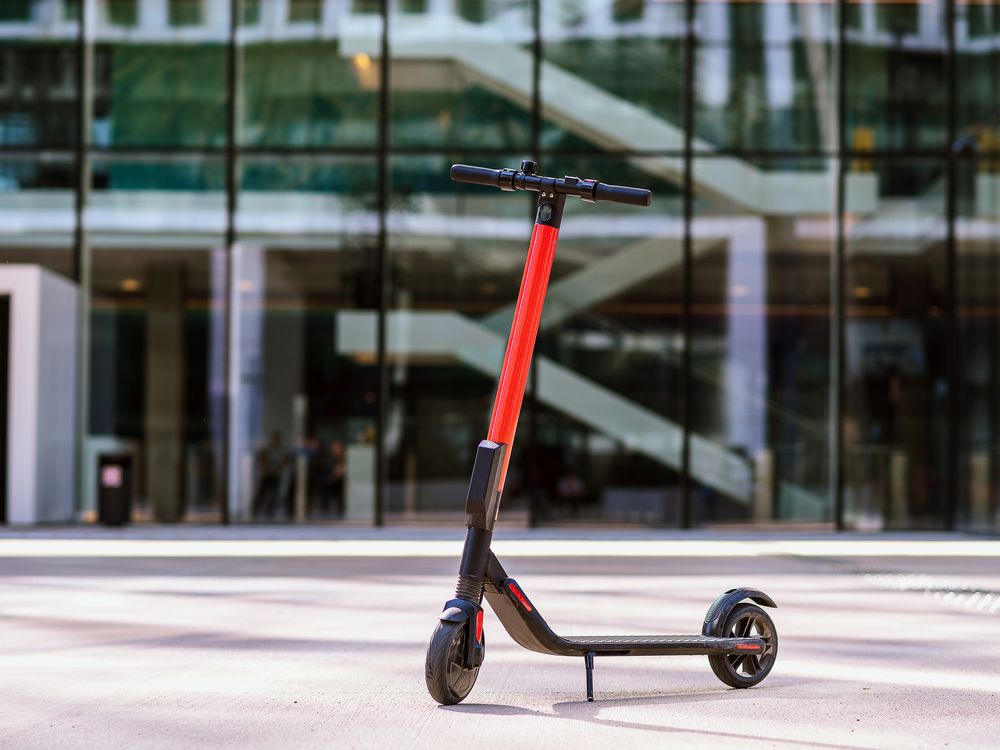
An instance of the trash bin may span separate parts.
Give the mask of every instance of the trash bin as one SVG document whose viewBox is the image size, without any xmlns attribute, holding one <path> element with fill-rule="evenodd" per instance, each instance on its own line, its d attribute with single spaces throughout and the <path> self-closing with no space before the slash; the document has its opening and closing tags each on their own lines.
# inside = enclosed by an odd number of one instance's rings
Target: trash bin
<svg viewBox="0 0 1000 750">
<path fill-rule="evenodd" d="M 132 468 L 132 457 L 128 455 L 105 455 L 98 456 L 98 521 L 109 526 L 122 526 L 129 522 L 131 514 Z"/>
</svg>

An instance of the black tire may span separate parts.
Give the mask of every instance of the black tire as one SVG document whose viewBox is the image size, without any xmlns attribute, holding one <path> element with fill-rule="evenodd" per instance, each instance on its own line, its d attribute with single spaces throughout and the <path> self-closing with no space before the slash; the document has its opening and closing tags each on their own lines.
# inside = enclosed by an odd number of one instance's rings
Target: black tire
<svg viewBox="0 0 1000 750">
<path fill-rule="evenodd" d="M 709 663 L 715 675 L 724 683 L 735 688 L 748 688 L 758 684 L 766 678 L 775 662 L 778 646 L 778 636 L 773 622 L 766 612 L 754 604 L 744 603 L 734 607 L 727 616 L 722 634 L 723 637 L 761 637 L 766 643 L 763 654 L 741 654 L 714 656 L 709 656 Z"/>
<path fill-rule="evenodd" d="M 425 677 L 427 689 L 434 700 L 443 705 L 453 705 L 459 703 L 471 692 L 478 675 L 479 667 L 468 668 L 463 665 L 467 634 L 465 623 L 439 622 L 434 631 L 427 652 L 425 667 Z M 483 635 L 483 646 L 485 649 L 485 635 Z"/>
</svg>

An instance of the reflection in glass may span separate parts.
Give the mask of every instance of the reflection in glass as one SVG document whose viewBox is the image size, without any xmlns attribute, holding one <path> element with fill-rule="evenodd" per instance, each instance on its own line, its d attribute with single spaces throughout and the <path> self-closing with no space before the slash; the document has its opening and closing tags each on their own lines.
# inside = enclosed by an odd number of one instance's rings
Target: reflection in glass
<svg viewBox="0 0 1000 750">
<path fill-rule="evenodd" d="M 93 163 L 93 185 L 85 215 L 89 234 L 90 298 L 90 396 L 84 472 L 86 478 L 101 454 L 129 455 L 138 472 L 132 519 L 166 521 L 194 520 L 219 521 L 222 515 L 225 378 L 225 256 L 223 239 L 225 223 L 224 171 L 221 159 L 193 159 L 149 160 L 100 158 Z M 95 479 L 84 485 L 84 512 L 93 512 Z"/>
<path fill-rule="evenodd" d="M 77 84 L 78 67 L 76 43 L 79 29 L 77 21 L 69 18 L 46 23 L 46 13 L 40 13 L 39 2 L 7 2 L 0 2 L 0 146 L 27 147 L 67 147 L 76 144 L 78 99 Z"/>
<path fill-rule="evenodd" d="M 295 2 L 288 5 L 278 0 L 264 0 L 255 6 L 244 5 L 243 23 L 239 32 L 241 113 L 239 143 L 249 145 L 321 147 L 326 146 L 375 146 L 378 130 L 377 125 L 381 32 L 380 19 L 361 27 L 350 13 L 350 2 Z M 279 14 L 284 7 L 288 15 Z"/>
<path fill-rule="evenodd" d="M 849 26 L 845 51 L 846 129 L 843 139 L 845 147 L 856 151 L 940 148 L 945 145 L 947 134 L 947 107 L 948 95 L 946 59 L 947 42 L 945 0 L 886 0 L 882 2 L 851 0 L 847 6 Z"/>
<path fill-rule="evenodd" d="M 543 128 L 542 139 L 544 148 L 569 148 L 579 150 L 681 150 L 684 145 L 684 69 L 686 34 L 686 9 L 683 3 L 570 3 L 542 0 L 541 28 L 543 57 L 540 70 Z"/>
<path fill-rule="evenodd" d="M 959 214 L 956 226 L 957 254 L 957 318 L 959 338 L 959 387 L 958 458 L 960 524 L 969 529 L 983 531 L 1000 529 L 1000 166 L 993 159 L 962 162 L 959 171 Z"/>
<path fill-rule="evenodd" d="M 521 432 L 533 444 L 522 468 L 538 522 L 589 521 L 678 525 L 680 518 L 679 472 L 682 466 L 683 248 L 682 194 L 659 159 L 637 159 L 629 163 L 615 157 L 547 158 L 542 164 L 545 174 L 574 174 L 620 184 L 646 186 L 655 193 L 653 207 L 643 208 L 568 200 L 537 346 L 533 436 L 527 427 Z"/>
<path fill-rule="evenodd" d="M 694 134 L 711 146 L 740 150 L 817 151 L 835 148 L 837 47 L 837 3 L 823 0 L 785 1 L 760 0 L 742 1 L 696 0 L 696 57 L 694 79 L 696 105 Z"/>
<path fill-rule="evenodd" d="M 394 146 L 418 146 L 528 148 L 531 142 L 532 60 L 530 45 L 533 37 L 531 3 L 526 0 L 466 0 L 460 3 L 396 4 L 391 6 L 390 32 L 391 140 Z M 378 56 L 378 39 L 372 34 L 367 46 L 358 50 L 374 59 Z"/>
<path fill-rule="evenodd" d="M 947 372 L 944 311 L 946 234 L 944 165 L 938 161 L 865 161 L 848 175 L 846 200 L 851 212 L 845 216 L 845 397 L 843 427 L 845 524 L 859 528 L 904 527 L 940 527 L 947 498 L 946 467 L 947 443 Z M 862 179 L 866 177 L 877 180 L 875 200 L 868 205 L 864 195 L 874 192 Z"/>
<path fill-rule="evenodd" d="M 227 43 L 229 32 L 229 2 L 203 2 L 192 0 L 171 0 L 163 14 L 159 3 L 138 2 L 135 25 L 123 26 L 126 11 L 120 9 L 114 14 L 98 16 L 93 67 L 93 110 L 89 139 L 94 146 L 223 146 L 225 142 Z"/>
<path fill-rule="evenodd" d="M 830 393 L 843 386 L 844 522 L 858 528 L 939 527 L 953 502 L 959 524 L 979 531 L 1000 529 L 1000 212 L 1000 5 L 997 0 L 745 0 L 237 0 L 6 0 L 0 10 L 0 263 L 38 263 L 70 278 L 79 271 L 89 297 L 89 410 L 85 432 L 84 510 L 94 510 L 92 468 L 100 451 L 131 454 L 138 469 L 136 519 L 219 519 L 225 506 L 234 520 L 373 520 L 375 439 L 386 447 L 388 520 L 460 517 L 474 448 L 484 432 L 529 233 L 532 199 L 449 182 L 448 167 L 454 160 L 513 167 L 540 145 L 542 170 L 652 186 L 657 196 L 652 210 L 570 204 L 539 343 L 534 392 L 527 398 L 505 502 L 505 517 L 549 521 L 677 523 L 683 382 L 690 383 L 692 522 L 829 522 L 833 507 Z M 391 14 L 387 354 L 391 396 L 385 433 L 377 439 L 378 168 L 383 11 Z M 956 154 L 957 347 L 946 346 L 947 154 Z M 831 269 L 838 225 L 846 245 L 844 362 L 831 335 Z M 226 249 L 227 106 L 235 114 L 235 245 Z M 692 121 L 694 221 L 683 226 L 684 127 Z M 79 174 L 91 175 L 80 269 L 73 246 Z M 682 374 L 684 293 L 691 293 L 691 371 Z M 79 62 L 92 54 L 91 102 L 79 102 Z M 829 156 L 842 149 L 847 172 L 841 208 Z M 958 375 L 957 424 L 947 423 L 950 364 Z M 691 238 L 693 287 L 684 289 L 683 237 Z M 949 447 L 958 455 L 958 477 L 944 476 Z M 950 143 L 948 101 L 954 101 L 957 143 Z M 94 27 L 79 49 L 84 8 Z M 841 59 L 845 126 L 838 134 Z M 85 124 L 83 164 L 74 150 Z"/>
<path fill-rule="evenodd" d="M 956 0 L 955 6 L 956 22 L 955 33 L 957 76 L 959 85 L 956 90 L 957 122 L 963 147 L 984 152 L 1000 152 L 1000 0 Z"/>
<path fill-rule="evenodd" d="M 74 163 L 69 155 L 46 155 L 9 154 L 0 158 L 0 263 L 40 264 L 71 279 L 73 272 L 73 248 L 75 226 L 74 189 L 76 177 Z"/>
<path fill-rule="evenodd" d="M 836 174 L 829 162 L 814 161 L 786 164 L 784 173 L 756 169 L 737 159 L 706 157 L 695 160 L 694 181 L 703 188 L 692 227 L 692 342 L 690 383 L 692 407 L 691 472 L 695 486 L 692 513 L 695 522 L 737 521 L 832 521 L 830 374 L 830 272 L 836 238 Z"/>
<path fill-rule="evenodd" d="M 390 208 L 391 294 L 387 322 L 387 353 L 391 393 L 384 445 L 388 457 L 387 520 L 461 517 L 475 450 L 486 434 L 491 404 L 504 349 L 512 302 L 516 297 L 531 229 L 531 202 L 521 193 L 510 194 L 451 182 L 447 173 L 452 161 L 491 167 L 518 166 L 521 157 L 486 156 L 466 152 L 451 159 L 443 155 L 395 157 L 391 163 L 392 192 Z M 502 517 L 525 517 L 523 462 L 529 416 L 524 410 L 508 476 Z M 374 352 L 374 334 L 367 352 Z"/>
<path fill-rule="evenodd" d="M 243 161 L 237 218 L 238 242 L 233 254 L 236 289 L 234 315 L 238 390 L 234 395 L 231 447 L 234 491 L 230 498 L 231 517 L 237 520 L 277 521 L 330 520 L 374 521 L 375 435 L 377 368 L 372 345 L 376 325 L 377 189 L 375 161 L 368 158 L 318 158 L 280 159 L 260 157 Z"/>
</svg>

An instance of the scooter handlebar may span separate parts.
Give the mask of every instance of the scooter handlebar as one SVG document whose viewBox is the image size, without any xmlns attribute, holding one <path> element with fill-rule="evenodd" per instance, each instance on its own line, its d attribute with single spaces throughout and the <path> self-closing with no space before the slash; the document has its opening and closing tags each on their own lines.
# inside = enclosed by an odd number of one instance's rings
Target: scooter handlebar
<svg viewBox="0 0 1000 750">
<path fill-rule="evenodd" d="M 646 189 L 607 184 L 594 180 L 581 180 L 575 177 L 555 178 L 537 176 L 532 171 L 505 169 L 500 170 L 459 164 L 451 166 L 450 175 L 453 181 L 475 184 L 498 188 L 509 191 L 516 190 L 526 190 L 540 192 L 548 192 L 579 197 L 588 202 L 604 201 L 644 207 L 652 205 L 652 193 Z"/>
<path fill-rule="evenodd" d="M 499 187 L 500 170 L 485 168 L 460 164 L 456 164 L 451 167 L 450 174 L 452 181 L 461 182 L 495 187 Z"/>
<path fill-rule="evenodd" d="M 602 201 L 608 201 L 638 206 L 647 207 L 652 204 L 652 195 L 650 190 L 602 183 L 598 183 L 595 192 L 595 200 Z"/>
</svg>

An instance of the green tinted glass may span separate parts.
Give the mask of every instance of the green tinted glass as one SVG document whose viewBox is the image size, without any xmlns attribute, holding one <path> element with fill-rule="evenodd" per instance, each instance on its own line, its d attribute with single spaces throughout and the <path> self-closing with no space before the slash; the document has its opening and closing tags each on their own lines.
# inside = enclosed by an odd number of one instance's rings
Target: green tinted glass
<svg viewBox="0 0 1000 750">
<path fill-rule="evenodd" d="M 343 54 L 338 40 L 304 39 L 300 41 L 249 41 L 240 48 L 242 59 L 242 120 L 239 136 L 240 143 L 247 145 L 316 146 L 373 146 L 377 139 L 378 88 L 380 84 L 379 61 L 367 52 Z"/>
</svg>

